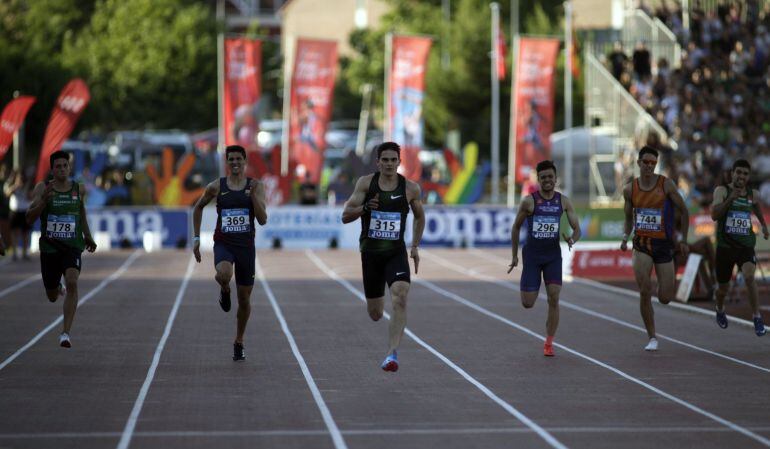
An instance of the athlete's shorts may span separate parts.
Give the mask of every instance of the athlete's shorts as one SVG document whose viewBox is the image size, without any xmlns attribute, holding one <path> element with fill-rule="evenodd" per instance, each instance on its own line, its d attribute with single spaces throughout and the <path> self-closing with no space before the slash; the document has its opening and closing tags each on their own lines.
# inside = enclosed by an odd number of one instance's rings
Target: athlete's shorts
<svg viewBox="0 0 770 449">
<path fill-rule="evenodd" d="M 718 283 L 729 283 L 732 277 L 733 269 L 736 264 L 739 268 L 746 263 L 752 263 L 756 265 L 757 262 L 754 248 L 741 248 L 717 247 L 716 252 L 716 275 Z"/>
<path fill-rule="evenodd" d="M 231 262 L 234 266 L 235 281 L 237 285 L 246 286 L 253 286 L 255 277 L 255 261 L 256 255 L 254 246 L 243 247 L 239 246 L 229 245 L 219 242 L 214 242 L 214 256 L 215 266 L 224 261 Z"/>
<path fill-rule="evenodd" d="M 75 249 L 71 249 L 66 251 L 50 252 L 40 252 L 42 280 L 46 290 L 53 290 L 58 288 L 62 277 L 67 269 L 72 268 L 81 271 L 81 257 L 82 251 Z"/>
<path fill-rule="evenodd" d="M 399 281 L 410 283 L 410 268 L 405 246 L 395 250 L 386 252 L 362 252 L 361 255 L 364 289 L 366 298 L 379 298 L 384 296 L 386 282 L 389 288 L 394 282 Z"/>
<path fill-rule="evenodd" d="M 634 236 L 633 241 L 633 249 L 648 255 L 652 258 L 654 264 L 661 264 L 671 262 L 673 261 L 674 250 L 673 241 L 666 239 L 658 239 L 638 236 Z"/>
<path fill-rule="evenodd" d="M 522 273 L 520 283 L 520 291 L 527 292 L 539 291 L 542 279 L 546 285 L 555 284 L 562 285 L 562 259 L 560 251 L 528 251 L 525 246 L 522 252 Z"/>
</svg>

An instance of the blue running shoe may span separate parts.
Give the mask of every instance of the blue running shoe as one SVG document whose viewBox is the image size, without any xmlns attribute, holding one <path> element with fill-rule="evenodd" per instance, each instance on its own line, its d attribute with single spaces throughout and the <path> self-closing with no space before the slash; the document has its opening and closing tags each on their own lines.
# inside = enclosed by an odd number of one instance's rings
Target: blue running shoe
<svg viewBox="0 0 770 449">
<path fill-rule="evenodd" d="M 728 327 L 728 321 L 725 313 L 726 312 L 717 310 L 716 313 L 716 321 L 720 328 L 725 329 Z"/>
<path fill-rule="evenodd" d="M 753 322 L 754 320 L 754 326 L 756 335 L 760 337 L 766 334 L 766 330 L 763 321 L 761 317 L 754 317 Z"/>
<path fill-rule="evenodd" d="M 384 371 L 393 372 L 398 371 L 399 366 L 397 358 L 397 354 L 394 350 L 393 353 L 387 356 L 383 362 L 382 361 L 381 367 Z"/>
</svg>

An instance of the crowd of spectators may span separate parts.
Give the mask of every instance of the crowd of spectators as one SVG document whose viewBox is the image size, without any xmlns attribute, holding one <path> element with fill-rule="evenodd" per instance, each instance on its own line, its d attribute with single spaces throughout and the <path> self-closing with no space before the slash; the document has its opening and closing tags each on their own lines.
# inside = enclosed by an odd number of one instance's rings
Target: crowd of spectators
<svg viewBox="0 0 770 449">
<path fill-rule="evenodd" d="M 639 7 L 666 24 L 677 36 L 683 49 L 680 67 L 662 58 L 654 60 L 646 43 L 637 41 L 630 55 L 619 41 L 607 56 L 608 67 L 614 76 L 661 125 L 677 144 L 677 151 L 668 151 L 652 136 L 653 144 L 663 147 L 667 173 L 678 183 L 690 206 L 694 208 L 709 208 L 714 187 L 725 181 L 725 173 L 736 159 L 743 158 L 752 162 L 752 185 L 760 191 L 761 200 L 770 207 L 770 3 L 761 8 L 756 0 L 722 2 L 714 11 L 703 12 L 696 0 L 691 11 L 689 31 L 683 26 L 681 10 L 678 3 L 673 7 L 664 1 L 653 11 L 640 2 Z"/>
</svg>

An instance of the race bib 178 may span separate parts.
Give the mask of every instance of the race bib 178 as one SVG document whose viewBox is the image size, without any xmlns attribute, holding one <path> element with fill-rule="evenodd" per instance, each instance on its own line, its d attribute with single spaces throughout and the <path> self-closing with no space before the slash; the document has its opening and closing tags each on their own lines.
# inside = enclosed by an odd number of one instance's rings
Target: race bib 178
<svg viewBox="0 0 770 449">
<path fill-rule="evenodd" d="M 73 215 L 47 215 L 46 235 L 48 238 L 66 240 L 75 238 L 76 222 L 76 217 Z"/>
<path fill-rule="evenodd" d="M 249 232 L 250 230 L 249 210 L 244 208 L 240 209 L 223 209 L 221 219 L 221 229 L 223 233 L 234 233 Z"/>
<path fill-rule="evenodd" d="M 368 235 L 369 238 L 384 240 L 398 240 L 400 236 L 401 214 L 397 212 L 384 212 L 372 210 Z"/>
</svg>

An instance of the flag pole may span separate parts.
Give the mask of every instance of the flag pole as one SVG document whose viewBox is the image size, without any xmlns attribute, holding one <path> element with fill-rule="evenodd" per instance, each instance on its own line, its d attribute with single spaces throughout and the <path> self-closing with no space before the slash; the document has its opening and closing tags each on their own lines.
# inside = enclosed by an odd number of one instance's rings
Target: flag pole
<svg viewBox="0 0 770 449">
<path fill-rule="evenodd" d="M 224 127 L 224 75 L 225 65 L 224 61 L 225 57 L 224 52 L 224 33 L 221 29 L 217 36 L 217 66 L 218 126 L 218 143 L 217 147 L 219 172 L 220 176 L 224 176 L 226 172 L 224 161 L 224 153 L 226 137 L 226 131 Z M 226 32 L 226 24 L 224 0 L 218 0 L 216 10 L 217 20 Z"/>
<path fill-rule="evenodd" d="M 384 115 L 383 113 L 385 127 L 384 128 L 384 141 L 392 141 L 391 129 L 390 104 L 390 84 L 393 44 L 393 33 L 389 33 L 386 35 L 385 48 L 385 57 L 384 66 L 385 70 L 384 91 L 384 100 L 383 104 L 384 110 Z"/>
<path fill-rule="evenodd" d="M 499 201 L 499 174 L 500 170 L 499 155 L 500 150 L 499 145 L 499 85 L 498 62 L 499 18 L 499 4 L 495 2 L 490 4 L 492 25 L 491 28 L 491 89 L 492 99 L 491 142 L 491 202 L 496 205 Z"/>
<path fill-rule="evenodd" d="M 291 131 L 290 126 L 292 78 L 295 56 L 294 51 L 294 35 L 287 35 L 285 54 L 294 57 L 285 61 L 284 66 L 283 104 L 282 115 L 281 160 L 281 177 L 285 177 L 289 175 L 290 141 L 290 135 Z"/>
<path fill-rule="evenodd" d="M 565 193 L 570 196 L 572 195 L 573 178 L 573 165 L 572 142 L 572 100 L 572 85 L 573 81 L 572 68 L 574 62 L 572 59 L 572 5 L 571 0 L 564 1 L 565 15 L 565 73 L 565 95 L 564 99 L 565 103 L 565 129 L 566 133 L 565 150 L 565 166 L 564 170 L 565 182 Z"/>
<path fill-rule="evenodd" d="M 516 130 L 516 121 L 517 117 L 516 104 L 516 73 L 518 69 L 519 41 L 519 5 L 518 0 L 511 0 L 511 38 L 513 43 L 511 81 L 510 113 L 509 126 L 508 176 L 507 191 L 507 206 L 513 208 L 516 203 L 515 190 L 516 166 L 516 143 L 517 139 Z"/>
</svg>

